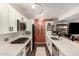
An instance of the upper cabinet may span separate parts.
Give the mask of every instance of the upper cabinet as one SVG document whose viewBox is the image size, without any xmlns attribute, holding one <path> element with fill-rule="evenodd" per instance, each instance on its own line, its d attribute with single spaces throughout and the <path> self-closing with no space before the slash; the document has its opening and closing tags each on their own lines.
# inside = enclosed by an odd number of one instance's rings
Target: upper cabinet
<svg viewBox="0 0 79 59">
<path fill-rule="evenodd" d="M 9 17 L 8 12 L 8 6 L 5 4 L 1 4 L 0 2 L 0 34 L 8 33 L 9 32 L 8 28 L 9 28 L 8 24 L 9 26 L 8 21 Z"/>
<path fill-rule="evenodd" d="M 17 31 L 22 31 L 26 30 L 26 25 L 27 19 L 20 13 L 16 11 L 15 14 L 15 18 L 17 21 Z"/>
<path fill-rule="evenodd" d="M 14 12 L 16 12 L 14 8 L 13 10 L 13 8 L 9 6 L 9 31 L 12 32 L 16 32 L 17 31 L 16 27 L 17 29 L 17 24 L 16 13 Z"/>
<path fill-rule="evenodd" d="M 17 32 L 18 31 L 18 27 L 19 29 L 22 28 L 23 29 L 23 28 L 26 28 L 26 26 L 24 24 L 26 24 L 25 17 L 20 13 L 16 10 L 13 7 L 9 6 L 9 30 L 10 32 Z M 16 21 L 19 20 L 19 22 Z M 19 23 L 19 22 L 21 22 Z M 23 25 L 24 25 L 24 26 Z"/>
<path fill-rule="evenodd" d="M 19 25 L 21 25 L 17 23 L 17 22 L 18 19 L 21 23 L 23 21 L 26 25 L 26 19 L 27 21 L 26 17 L 25 17 L 15 9 L 11 6 L 7 4 L 3 3 L 5 4 L 1 3 L 3 4 L 0 3 L 0 34 L 10 33 L 15 32 L 17 32 L 17 24 Z M 23 24 L 22 23 L 22 25 L 23 25 Z"/>
</svg>

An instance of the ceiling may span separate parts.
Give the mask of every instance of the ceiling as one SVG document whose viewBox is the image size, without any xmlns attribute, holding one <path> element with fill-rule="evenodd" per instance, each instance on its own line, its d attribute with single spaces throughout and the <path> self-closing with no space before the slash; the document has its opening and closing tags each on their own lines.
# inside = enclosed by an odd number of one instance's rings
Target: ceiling
<svg viewBox="0 0 79 59">
<path fill-rule="evenodd" d="M 54 18 L 58 18 L 64 14 L 65 13 L 79 6 L 79 4 L 77 3 L 40 3 L 44 8 L 44 12 L 45 10 L 43 18 L 44 17 L 46 19 Z M 37 7 L 34 9 L 32 9 L 32 7 L 33 3 L 10 3 L 11 7 L 12 6 L 24 15 L 28 18 L 31 19 L 33 19 L 39 15 L 38 13 L 39 9 L 39 7 Z M 36 8 L 37 8 L 37 9 L 36 10 Z"/>
</svg>

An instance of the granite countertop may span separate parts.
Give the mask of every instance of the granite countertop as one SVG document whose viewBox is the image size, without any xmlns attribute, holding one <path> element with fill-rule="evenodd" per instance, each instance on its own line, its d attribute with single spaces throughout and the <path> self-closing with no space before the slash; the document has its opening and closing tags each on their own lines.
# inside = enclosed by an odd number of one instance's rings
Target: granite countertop
<svg viewBox="0 0 79 59">
<path fill-rule="evenodd" d="M 19 36 L 12 39 L 15 40 L 18 38 L 23 37 L 28 37 L 30 39 L 25 42 L 27 43 L 21 44 L 11 44 L 9 43 L 13 41 L 12 40 L 10 41 L 6 44 L 1 45 L 0 48 L 0 56 L 17 56 L 15 55 L 19 54 L 20 51 L 28 44 L 32 37 L 30 36 Z"/>
</svg>

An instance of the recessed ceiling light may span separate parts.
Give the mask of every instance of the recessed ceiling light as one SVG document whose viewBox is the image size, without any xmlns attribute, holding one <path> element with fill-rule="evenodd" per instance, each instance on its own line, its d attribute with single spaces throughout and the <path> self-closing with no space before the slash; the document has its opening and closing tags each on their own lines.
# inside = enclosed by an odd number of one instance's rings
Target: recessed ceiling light
<svg viewBox="0 0 79 59">
<path fill-rule="evenodd" d="M 35 9 L 35 5 L 33 3 L 32 8 Z"/>
</svg>

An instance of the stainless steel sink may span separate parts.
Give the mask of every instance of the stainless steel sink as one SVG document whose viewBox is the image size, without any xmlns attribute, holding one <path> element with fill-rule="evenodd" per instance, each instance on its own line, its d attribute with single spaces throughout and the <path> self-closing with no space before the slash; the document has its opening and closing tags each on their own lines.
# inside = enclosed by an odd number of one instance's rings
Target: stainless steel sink
<svg viewBox="0 0 79 59">
<path fill-rule="evenodd" d="M 22 38 L 19 38 L 11 42 L 11 44 L 23 44 L 30 38 L 26 38 L 20 37 Z"/>
<path fill-rule="evenodd" d="M 52 40 L 61 40 L 55 37 L 51 37 Z"/>
</svg>

